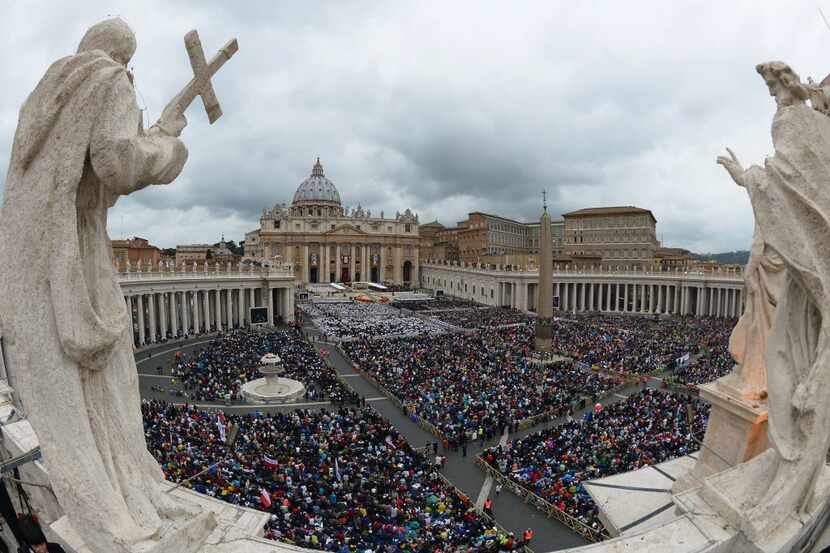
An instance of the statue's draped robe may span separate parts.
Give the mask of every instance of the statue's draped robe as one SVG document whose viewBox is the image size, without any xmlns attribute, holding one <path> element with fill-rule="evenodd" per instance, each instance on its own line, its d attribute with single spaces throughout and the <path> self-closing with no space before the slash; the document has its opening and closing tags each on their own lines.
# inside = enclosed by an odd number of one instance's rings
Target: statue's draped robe
<svg viewBox="0 0 830 553">
<path fill-rule="evenodd" d="M 738 366 L 732 384 L 738 387 L 742 396 L 759 399 L 762 392 L 767 390 L 764 354 L 774 315 L 778 296 L 785 283 L 785 275 L 783 261 L 772 249 L 766 246 L 760 229 L 757 223 L 749 260 L 745 269 L 745 308 L 730 336 L 729 349 Z"/>
<path fill-rule="evenodd" d="M 125 303 L 113 269 L 110 244 L 106 231 L 106 213 L 118 197 L 153 183 L 169 183 L 179 174 L 188 154 L 177 138 L 143 135 L 134 90 L 124 67 L 95 49 L 55 61 L 22 107 L 6 181 L 0 228 L 0 250 L 5 268 L 0 274 L 0 319 L 12 376 L 28 418 L 38 436 L 53 487 L 72 524 L 88 542 L 111 543 L 110 551 L 124 551 L 118 540 L 135 541 L 152 535 L 173 506 L 159 491 L 162 473 L 145 446 L 136 368 Z"/>
<path fill-rule="evenodd" d="M 747 172 L 745 182 L 764 241 L 782 260 L 786 269 L 786 280 L 780 294 L 765 354 L 769 395 L 769 438 L 779 455 L 777 474 L 753 517 L 756 521 L 773 520 L 780 522 L 786 514 L 804 509 L 811 496 L 814 482 L 827 454 L 830 423 L 830 349 L 827 324 L 830 320 L 830 118 L 802 104 L 779 108 L 773 120 L 772 134 L 776 155 L 767 159 L 764 168 L 754 167 Z"/>
</svg>

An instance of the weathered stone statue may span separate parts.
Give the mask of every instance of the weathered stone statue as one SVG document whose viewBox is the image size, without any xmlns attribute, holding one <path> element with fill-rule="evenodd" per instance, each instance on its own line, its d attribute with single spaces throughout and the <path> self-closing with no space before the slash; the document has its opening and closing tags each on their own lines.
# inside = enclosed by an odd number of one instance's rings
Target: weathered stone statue
<svg viewBox="0 0 830 553">
<path fill-rule="evenodd" d="M 125 303 L 114 273 L 107 231 L 107 210 L 121 197 L 153 184 L 168 184 L 178 176 L 187 158 L 187 150 L 178 136 L 186 124 L 182 111 L 189 99 L 178 97 L 164 112 L 161 122 L 144 133 L 130 73 L 125 69 L 136 48 L 135 36 L 123 20 L 111 19 L 89 28 L 76 53 L 54 62 L 22 107 L 12 149 L 0 219 L 0 319 L 10 366 L 27 416 L 37 434 L 56 497 L 78 535 L 94 553 L 131 553 L 137 551 L 197 551 L 215 524 L 214 516 L 163 493 L 163 474 L 145 446 L 136 369 Z"/>
<path fill-rule="evenodd" d="M 750 541 L 761 541 L 787 519 L 815 508 L 814 495 L 816 481 L 823 469 L 830 439 L 830 273 L 830 118 L 806 104 L 808 93 L 793 70 L 783 62 L 769 62 L 757 66 L 778 106 L 771 126 L 775 155 L 767 158 L 764 167 L 754 166 L 744 170 L 732 152 L 717 159 L 737 183 L 747 189 L 752 203 L 759 232 L 764 244 L 758 271 L 759 290 L 765 295 L 765 272 L 771 268 L 784 282 L 772 286 L 776 306 L 764 354 L 769 394 L 769 437 L 774 450 L 760 457 L 770 465 L 765 472 L 770 475 L 755 505 L 747 505 L 741 528 Z M 763 295 L 759 299 L 760 318 L 766 311 Z"/>
</svg>

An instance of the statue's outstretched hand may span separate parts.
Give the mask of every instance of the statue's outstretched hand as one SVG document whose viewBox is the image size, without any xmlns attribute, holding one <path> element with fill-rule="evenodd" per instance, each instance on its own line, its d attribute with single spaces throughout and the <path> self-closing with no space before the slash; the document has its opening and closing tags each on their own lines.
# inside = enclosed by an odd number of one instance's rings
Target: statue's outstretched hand
<svg viewBox="0 0 830 553">
<path fill-rule="evenodd" d="M 152 128 L 157 132 L 173 137 L 179 137 L 187 124 L 187 120 L 185 117 L 178 104 L 178 95 L 165 108 L 160 118 Z"/>
<path fill-rule="evenodd" d="M 727 148 L 727 151 L 730 157 L 724 156 L 717 156 L 717 163 L 725 167 L 725 168 L 736 183 L 740 186 L 745 186 L 743 180 L 744 170 L 736 156 L 731 149 Z"/>
</svg>

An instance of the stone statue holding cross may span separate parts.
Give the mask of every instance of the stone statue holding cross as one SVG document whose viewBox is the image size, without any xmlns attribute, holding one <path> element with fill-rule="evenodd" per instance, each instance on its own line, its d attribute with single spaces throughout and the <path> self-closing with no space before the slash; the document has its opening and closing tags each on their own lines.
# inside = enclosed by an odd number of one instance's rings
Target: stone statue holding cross
<svg viewBox="0 0 830 553">
<path fill-rule="evenodd" d="M 107 211 L 120 198 L 152 184 L 169 184 L 181 173 L 188 153 L 179 136 L 186 124 L 183 113 L 196 96 L 201 96 L 212 123 L 222 114 L 209 79 L 238 48 L 233 40 L 207 63 L 194 30 L 185 39 L 195 76 L 164 110 L 161 119 L 145 133 L 128 65 L 137 45 L 134 34 L 121 19 L 110 19 L 90 27 L 75 53 L 53 63 L 21 108 L 7 175 L 0 219 L 0 329 L 5 341 L 10 376 L 39 441 L 54 493 L 75 532 L 92 553 L 194 552 L 202 550 L 202 543 L 216 525 L 215 515 L 166 492 L 162 472 L 145 445 L 132 334 L 124 299 L 113 270 L 111 247 L 107 232 Z"/>
</svg>

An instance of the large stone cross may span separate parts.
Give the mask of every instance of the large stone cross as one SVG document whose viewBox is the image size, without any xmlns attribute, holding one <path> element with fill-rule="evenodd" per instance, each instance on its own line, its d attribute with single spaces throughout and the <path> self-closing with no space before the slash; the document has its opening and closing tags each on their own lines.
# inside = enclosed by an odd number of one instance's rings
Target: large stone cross
<svg viewBox="0 0 830 553">
<path fill-rule="evenodd" d="M 211 125 L 223 114 L 212 85 L 211 78 L 227 60 L 231 58 L 238 50 L 238 44 L 235 38 L 230 40 L 207 64 L 197 30 L 192 30 L 185 35 L 185 44 L 193 71 L 194 77 L 185 87 L 176 98 L 179 114 L 184 112 L 197 95 L 201 97 Z"/>
</svg>

